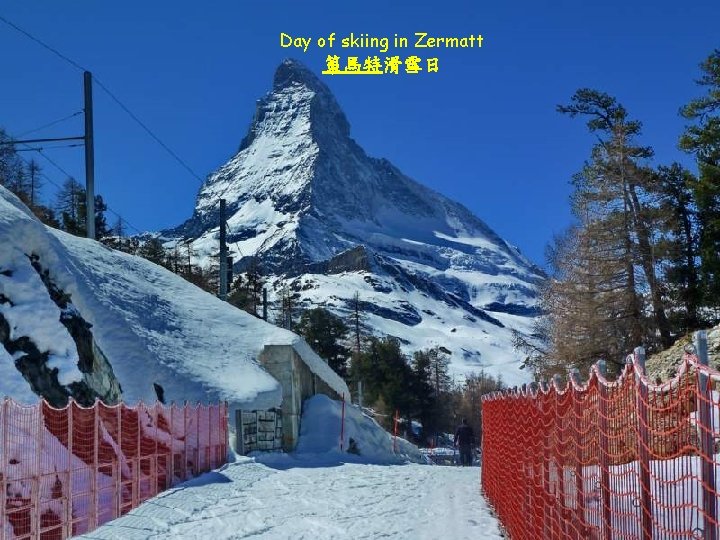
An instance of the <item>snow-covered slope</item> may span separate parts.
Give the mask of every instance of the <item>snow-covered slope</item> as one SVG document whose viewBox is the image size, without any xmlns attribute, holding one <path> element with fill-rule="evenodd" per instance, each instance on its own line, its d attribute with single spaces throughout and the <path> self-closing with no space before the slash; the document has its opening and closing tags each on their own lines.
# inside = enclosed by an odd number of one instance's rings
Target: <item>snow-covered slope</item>
<svg viewBox="0 0 720 540">
<path fill-rule="evenodd" d="M 54 368 L 61 389 L 87 378 L 76 344 L 63 320 L 71 313 L 89 323 L 94 345 L 111 365 L 102 376 L 117 379 L 125 401 L 156 400 L 153 382 L 163 387 L 165 400 L 228 400 L 234 405 L 253 409 L 277 406 L 282 401 L 279 383 L 258 365 L 256 358 L 266 344 L 293 345 L 314 370 L 341 393 L 348 389 L 307 346 L 298 336 L 257 319 L 208 294 L 168 271 L 141 258 L 111 250 L 94 241 L 75 237 L 41 225 L 15 196 L 0 186 L 0 394 L 26 401 L 33 400 L 31 385 L 18 371 L 21 364 L 27 373 L 36 375 L 38 366 L 27 366 L 29 356 L 48 368 L 43 379 L 51 381 Z"/>
<path fill-rule="evenodd" d="M 199 193 L 193 216 L 180 227 L 162 233 L 167 238 L 192 237 L 194 251 L 206 260 L 217 252 L 219 199 L 227 200 L 230 248 L 240 271 L 254 255 L 265 273 L 288 280 L 306 306 L 320 303 L 345 316 L 355 293 L 359 293 L 366 314 L 365 327 L 376 334 L 389 334 L 401 338 L 407 351 L 438 344 L 452 351 L 453 371 L 462 374 L 485 367 L 505 374 L 507 381 L 521 381 L 524 377 L 510 343 L 512 327 L 527 333 L 536 310 L 536 286 L 543 274 L 466 208 L 408 178 L 387 160 L 369 157 L 350 136 L 349 123 L 327 86 L 297 61 L 287 60 L 276 71 L 272 91 L 258 102 L 255 117 L 236 155 L 206 180 Z"/>
</svg>

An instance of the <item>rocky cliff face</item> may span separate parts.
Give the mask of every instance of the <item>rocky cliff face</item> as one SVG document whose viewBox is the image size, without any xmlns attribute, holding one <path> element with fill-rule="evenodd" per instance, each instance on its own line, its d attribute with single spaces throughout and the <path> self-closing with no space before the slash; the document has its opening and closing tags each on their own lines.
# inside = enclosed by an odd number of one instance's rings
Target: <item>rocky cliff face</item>
<svg viewBox="0 0 720 540">
<path fill-rule="evenodd" d="M 44 398 L 54 407 L 64 407 L 71 397 L 83 406 L 91 406 L 97 398 L 107 404 L 115 404 L 122 399 L 122 390 L 116 378 L 111 365 L 95 341 L 91 324 L 86 321 L 72 303 L 71 297 L 55 284 L 38 255 L 30 254 L 25 268 L 14 266 L 0 269 L 0 344 L 12 358 L 15 367 L 36 395 Z M 18 282 L 35 284 L 30 303 L 27 289 L 16 286 L 12 278 L 20 275 Z M 66 350 L 62 353 L 56 349 L 58 332 L 64 339 Z M 35 311 L 36 324 L 27 324 L 28 310 Z M 66 370 L 72 373 L 77 368 L 77 377 L 67 376 Z M 60 354 L 65 357 L 59 362 L 55 359 Z M 31 272 L 22 272 L 31 268 Z"/>
<path fill-rule="evenodd" d="M 227 199 L 230 248 L 239 271 L 255 256 L 265 274 L 290 282 L 306 306 L 319 303 L 344 316 L 356 291 L 367 308 L 366 327 L 374 333 L 401 336 L 409 349 L 438 344 L 452 350 L 456 371 L 465 372 L 496 365 L 499 372 L 507 363 L 513 379 L 523 379 L 510 344 L 510 328 L 528 332 L 536 309 L 536 286 L 543 274 L 466 208 L 412 180 L 385 159 L 370 158 L 350 136 L 349 122 L 327 86 L 297 61 L 287 60 L 276 70 L 272 91 L 258 101 L 254 119 L 236 154 L 208 178 L 199 191 L 193 216 L 178 228 L 163 232 L 165 238 L 192 237 L 195 252 L 206 258 L 217 252 L 219 198 Z"/>
</svg>

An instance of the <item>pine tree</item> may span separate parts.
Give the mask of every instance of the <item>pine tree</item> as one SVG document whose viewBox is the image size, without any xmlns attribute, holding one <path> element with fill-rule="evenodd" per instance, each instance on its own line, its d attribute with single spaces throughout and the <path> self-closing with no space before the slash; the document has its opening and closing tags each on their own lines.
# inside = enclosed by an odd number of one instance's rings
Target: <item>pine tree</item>
<svg viewBox="0 0 720 540">
<path fill-rule="evenodd" d="M 60 224 L 62 229 L 67 232 L 79 236 L 85 236 L 85 192 L 81 185 L 73 178 L 69 176 L 63 184 L 56 196 L 56 201 L 55 208 L 60 218 Z"/>
<path fill-rule="evenodd" d="M 94 207 L 95 215 L 95 237 L 98 241 L 112 234 L 108 226 L 105 214 L 108 208 L 102 196 L 98 194 L 95 197 Z"/>
<path fill-rule="evenodd" d="M 137 254 L 142 257 L 158 265 L 167 267 L 167 262 L 166 251 L 161 241 L 155 237 L 151 237 L 142 244 L 139 249 Z"/>
<path fill-rule="evenodd" d="M 652 148 L 638 145 L 635 140 L 641 133 L 641 122 L 630 119 L 625 108 L 609 95 L 590 89 L 580 89 L 572 96 L 570 104 L 558 107 L 558 111 L 571 117 L 582 116 L 588 119 L 587 123 L 588 129 L 598 137 L 599 143 L 593 148 L 591 160 L 575 180 L 575 213 L 586 213 L 579 218 L 602 228 L 606 225 L 614 228 L 616 232 L 622 234 L 625 245 L 625 256 L 622 261 L 627 279 L 628 295 L 633 289 L 636 296 L 644 285 L 649 289 L 649 302 L 653 313 L 654 329 L 660 336 L 660 344 L 665 348 L 673 344 L 663 300 L 662 284 L 658 278 L 655 262 L 651 218 L 652 213 L 645 197 L 654 179 L 640 163 L 653 155 Z M 641 268 L 644 275 L 644 283 L 640 284 L 635 281 L 635 263 Z M 655 332 L 646 332 L 643 337 L 636 326 L 636 338 L 653 336 Z"/>
<path fill-rule="evenodd" d="M 28 162 L 27 167 L 28 190 L 30 206 L 33 207 L 39 203 L 39 192 L 43 185 L 41 174 L 42 170 L 39 164 L 33 159 Z"/>
<path fill-rule="evenodd" d="M 693 195 L 697 206 L 698 232 L 698 239 L 700 258 L 700 281 L 702 288 L 702 304 L 713 312 L 715 320 L 720 319 L 720 49 L 715 49 L 700 66 L 702 73 L 701 78 L 697 81 L 700 86 L 708 88 L 706 95 L 693 100 L 680 111 L 683 117 L 695 123 L 688 125 L 680 140 L 680 147 L 695 156 L 698 166 L 698 178 L 693 187 Z"/>
<path fill-rule="evenodd" d="M 19 197 L 27 202 L 27 184 L 23 164 L 13 144 L 0 144 L 0 184 L 12 191 Z M 12 140 L 2 128 L 0 128 L 0 142 L 6 143 Z"/>
<path fill-rule="evenodd" d="M 442 419 L 447 417 L 448 413 L 449 395 L 452 389 L 448 369 L 449 360 L 446 354 L 437 346 L 426 350 L 416 351 L 411 362 L 413 377 L 411 387 L 414 395 L 416 408 L 415 412 L 423 427 L 422 438 L 426 440 L 434 436 L 442 426 L 447 427 Z"/>
<path fill-rule="evenodd" d="M 262 318 L 262 292 L 265 284 L 257 258 L 251 258 L 245 271 L 237 275 L 228 295 L 228 302 L 259 318 Z M 277 321 L 280 326 L 287 327 L 287 325 L 292 325 L 292 314 L 295 308 L 283 301 L 280 311 L 281 319 Z"/>
<path fill-rule="evenodd" d="M 697 211 L 693 193 L 696 178 L 679 164 L 675 163 L 668 167 L 660 166 L 655 175 L 655 184 L 658 196 L 658 210 L 662 223 L 658 231 L 662 239 L 659 244 L 658 257 L 662 259 L 665 267 L 663 277 L 668 289 L 668 296 L 672 305 L 672 320 L 675 331 L 684 334 L 701 327 L 700 317 L 701 295 L 698 264 L 699 253 Z"/>
<path fill-rule="evenodd" d="M 406 417 L 417 411 L 417 397 L 413 390 L 414 374 L 406 358 L 403 354 L 397 339 L 389 337 L 383 339 L 369 338 L 369 344 L 366 350 L 355 356 L 351 368 L 351 380 L 356 383 L 359 379 L 363 381 L 365 399 L 367 403 L 374 404 L 381 400 L 392 411 L 399 410 L 401 416 Z"/>
<path fill-rule="evenodd" d="M 351 352 L 342 344 L 348 333 L 348 328 L 340 318 L 322 307 L 317 307 L 303 312 L 297 325 L 294 330 L 304 337 L 307 342 L 316 353 L 327 361 L 331 368 L 343 378 L 347 378 L 347 362 Z"/>
</svg>

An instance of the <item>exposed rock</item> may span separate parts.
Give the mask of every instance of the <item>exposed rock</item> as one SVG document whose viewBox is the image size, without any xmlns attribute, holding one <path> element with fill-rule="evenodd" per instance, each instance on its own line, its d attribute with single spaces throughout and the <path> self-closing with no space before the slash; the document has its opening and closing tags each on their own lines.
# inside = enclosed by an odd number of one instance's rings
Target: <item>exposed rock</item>
<svg viewBox="0 0 720 540">
<path fill-rule="evenodd" d="M 365 247 L 360 245 L 346 251 L 342 252 L 328 260 L 306 266 L 303 270 L 304 273 L 338 274 L 343 272 L 364 271 L 371 271 L 371 257 Z"/>
<path fill-rule="evenodd" d="M 651 356 L 646 360 L 646 368 L 649 378 L 654 379 L 667 380 L 675 376 L 685 353 L 685 347 L 693 344 L 693 335 L 689 334 L 679 339 L 671 348 Z M 708 349 L 709 365 L 716 369 L 720 369 L 720 325 L 708 330 Z"/>
<path fill-rule="evenodd" d="M 48 351 L 40 351 L 29 336 L 20 336 L 12 340 L 9 325 L 4 316 L 0 313 L 0 342 L 15 360 L 15 366 L 28 382 L 33 392 L 43 397 L 54 407 L 64 407 L 71 396 L 82 405 L 89 406 L 97 399 L 109 404 L 117 403 L 121 397 L 121 388 L 114 374 L 110 363 L 94 341 L 90 324 L 85 321 L 71 302 L 69 296 L 52 282 L 48 272 L 41 267 L 39 259 L 33 255 L 30 259 L 32 267 L 36 270 L 47 290 L 49 296 L 61 311 L 59 322 L 65 327 L 75 343 L 78 354 L 78 369 L 83 375 L 83 380 L 64 385 L 59 382 L 57 368 L 48 367 Z M 3 303 L 10 303 L 9 299 L 0 299 Z"/>
</svg>

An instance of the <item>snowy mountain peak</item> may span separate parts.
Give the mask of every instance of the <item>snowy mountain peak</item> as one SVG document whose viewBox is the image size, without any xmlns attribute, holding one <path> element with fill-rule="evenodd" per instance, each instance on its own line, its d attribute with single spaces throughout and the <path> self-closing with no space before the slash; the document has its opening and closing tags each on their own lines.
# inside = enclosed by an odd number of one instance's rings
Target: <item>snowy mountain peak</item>
<svg viewBox="0 0 720 540">
<path fill-rule="evenodd" d="M 363 306 L 375 317 L 374 332 L 404 336 L 409 325 L 426 329 L 408 341 L 408 348 L 437 343 L 457 352 L 458 359 L 476 366 L 486 366 L 482 333 L 529 328 L 536 302 L 536 285 L 543 273 L 463 206 L 409 178 L 387 160 L 369 157 L 351 137 L 348 121 L 327 85 L 297 60 L 286 60 L 276 69 L 272 90 L 257 102 L 256 113 L 237 153 L 207 179 L 200 190 L 193 216 L 180 227 L 163 233 L 167 238 L 192 237 L 194 253 L 207 257 L 217 252 L 219 199 L 226 199 L 228 211 L 228 237 L 237 270 L 243 270 L 252 259 L 259 261 L 263 272 L 278 279 L 292 279 L 306 305 L 321 303 L 342 314 L 356 292 L 366 295 Z M 501 358 L 514 358 L 508 339 L 503 338 Z"/>
<path fill-rule="evenodd" d="M 276 69 L 273 81 L 273 91 L 280 91 L 288 87 L 298 84 L 302 85 L 315 92 L 331 94 L 329 88 L 310 70 L 296 59 L 287 58 Z"/>
</svg>

